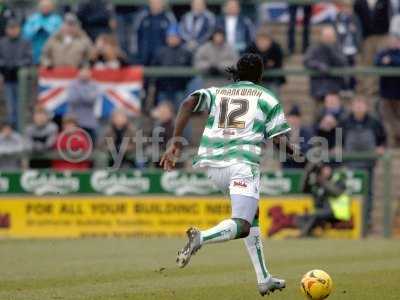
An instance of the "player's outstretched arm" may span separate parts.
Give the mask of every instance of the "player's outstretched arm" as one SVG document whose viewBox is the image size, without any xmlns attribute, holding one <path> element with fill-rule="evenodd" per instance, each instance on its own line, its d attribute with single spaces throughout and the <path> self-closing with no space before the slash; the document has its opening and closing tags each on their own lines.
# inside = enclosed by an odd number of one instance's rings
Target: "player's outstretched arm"
<svg viewBox="0 0 400 300">
<path fill-rule="evenodd" d="M 161 158 L 160 163 L 164 170 L 168 171 L 172 170 L 175 166 L 176 162 L 181 155 L 181 151 L 183 146 L 182 141 L 183 132 L 189 121 L 198 102 L 199 98 L 197 95 L 192 95 L 185 100 L 181 105 L 178 112 L 176 119 L 175 124 L 172 143 Z"/>
</svg>

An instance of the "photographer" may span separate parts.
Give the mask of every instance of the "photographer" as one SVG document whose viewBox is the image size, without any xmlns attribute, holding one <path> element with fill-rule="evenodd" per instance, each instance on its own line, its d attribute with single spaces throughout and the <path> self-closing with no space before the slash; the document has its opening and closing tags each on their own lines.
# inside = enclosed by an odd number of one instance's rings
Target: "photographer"
<svg viewBox="0 0 400 300">
<path fill-rule="evenodd" d="M 306 167 L 303 185 L 303 191 L 306 193 L 311 193 L 313 197 L 315 212 L 311 214 L 306 214 L 302 216 L 297 220 L 301 231 L 301 237 L 311 236 L 313 229 L 327 222 L 332 223 L 340 221 L 349 221 L 351 218 L 351 204 L 349 195 L 346 193 L 345 180 L 345 174 L 342 172 L 333 173 L 332 167 L 326 164 L 318 163 L 320 164 L 310 164 Z"/>
</svg>

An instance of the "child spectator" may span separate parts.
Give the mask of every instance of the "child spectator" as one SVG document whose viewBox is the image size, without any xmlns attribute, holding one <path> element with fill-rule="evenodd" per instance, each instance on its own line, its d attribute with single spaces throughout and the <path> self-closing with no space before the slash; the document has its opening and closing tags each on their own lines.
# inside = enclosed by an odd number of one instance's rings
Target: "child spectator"
<svg viewBox="0 0 400 300">
<path fill-rule="evenodd" d="M 67 91 L 68 115 L 73 116 L 78 126 L 85 130 L 94 141 L 96 136 L 96 129 L 98 125 L 97 119 L 95 115 L 95 106 L 99 98 L 99 90 L 97 84 L 91 80 L 91 70 L 87 67 L 83 67 L 80 71 L 77 79 L 71 83 Z"/>
<path fill-rule="evenodd" d="M 32 53 L 30 43 L 20 38 L 20 24 L 14 19 L 10 19 L 7 24 L 6 31 L 6 36 L 0 39 L 0 71 L 3 77 L 4 83 L 5 98 L 7 105 L 7 110 L 8 120 L 15 129 L 18 125 L 18 110 L 19 106 L 18 87 L 18 71 L 20 68 L 28 66 L 32 64 Z"/>
<path fill-rule="evenodd" d="M 263 61 L 265 71 L 276 69 L 281 69 L 283 65 L 283 52 L 281 46 L 277 42 L 273 40 L 267 29 L 262 26 L 258 31 L 256 36 L 255 43 L 252 43 L 246 50 L 246 52 L 252 53 L 260 55 Z M 280 76 L 278 77 L 268 77 L 264 78 L 263 82 L 267 85 L 267 87 L 277 94 L 279 94 L 279 88 L 285 81 L 285 77 Z"/>
<path fill-rule="evenodd" d="M 201 45 L 208 41 L 215 29 L 215 25 L 216 21 L 214 14 L 210 12 L 207 8 L 205 0 L 192 0 L 191 5 L 191 11 L 187 12 L 182 18 L 180 25 L 180 29 L 181 35 L 185 43 L 186 48 L 193 52 L 196 49 Z"/>
<path fill-rule="evenodd" d="M 166 10 L 165 0 L 149 0 L 149 7 L 140 12 L 136 18 L 134 29 L 136 39 L 135 46 L 139 64 L 150 65 L 155 58 L 157 51 L 165 45 L 166 39 L 166 32 L 170 25 L 176 23 L 176 19 L 172 12 Z"/>
<path fill-rule="evenodd" d="M 95 69 L 118 69 L 128 64 L 127 58 L 124 52 L 119 46 L 118 42 L 115 36 L 111 34 L 100 34 L 96 40 L 94 48 L 92 55 L 91 62 Z"/>
<path fill-rule="evenodd" d="M 78 20 L 76 16 L 70 13 L 67 13 L 64 18 L 64 22 L 60 31 L 48 40 L 43 50 L 43 53 L 41 59 L 41 65 L 45 67 L 78 67 L 89 63 L 92 46 L 92 43 L 87 35 L 81 28 Z"/>
<path fill-rule="evenodd" d="M 55 13 L 55 8 L 53 0 L 39 0 L 39 11 L 31 15 L 26 21 L 23 27 L 23 37 L 32 43 L 33 51 L 33 58 L 35 64 L 39 64 L 42 50 L 48 39 L 61 28 L 62 24 L 62 19 L 59 15 Z"/>
<path fill-rule="evenodd" d="M 50 152 L 53 148 L 55 144 L 58 132 L 58 128 L 56 124 L 50 120 L 49 113 L 45 109 L 40 107 L 36 107 L 33 114 L 33 123 L 27 126 L 25 133 L 26 138 L 29 145 L 30 150 L 35 154 L 45 154 Z M 39 159 L 31 159 L 30 162 L 30 168 L 50 168 L 50 161 Z"/>
<path fill-rule="evenodd" d="M 57 171 L 72 170 L 87 170 L 91 167 L 91 163 L 87 159 L 88 152 L 92 150 L 92 142 L 87 134 L 79 127 L 75 118 L 67 115 L 62 119 L 62 131 L 58 135 L 56 139 L 55 149 L 56 149 L 61 157 L 52 161 L 52 168 Z"/>
<path fill-rule="evenodd" d="M 343 67 L 347 65 L 346 59 L 338 45 L 337 41 L 336 32 L 332 26 L 326 25 L 321 30 L 320 39 L 319 43 L 310 47 L 307 51 L 304 58 L 304 63 L 305 67 L 311 70 L 317 71 L 321 73 L 321 75 L 311 76 L 310 84 L 311 94 L 317 101 L 321 101 L 329 93 L 337 93 L 342 90 L 344 84 L 344 80 L 342 77 L 334 76 L 328 74 L 329 69 L 333 67 Z"/>
<path fill-rule="evenodd" d="M 155 58 L 152 65 L 159 66 L 169 67 L 180 66 L 192 66 L 192 55 L 187 49 L 183 47 L 181 38 L 179 33 L 179 29 L 177 25 L 173 25 L 168 29 L 167 36 L 167 45 L 160 49 Z M 188 82 L 191 78 L 162 77 L 157 79 L 158 102 L 167 101 L 171 101 L 177 107 L 178 107 L 185 91 Z"/>
<path fill-rule="evenodd" d="M 10 123 L 5 122 L 5 123 L 0 124 L 0 171 L 15 171 L 21 169 L 21 161 L 20 156 L 26 149 L 26 144 L 24 140 L 20 134 L 14 131 Z"/>
<path fill-rule="evenodd" d="M 390 145 L 396 147 L 400 147 L 400 76 L 388 77 L 382 76 L 380 79 L 380 87 L 379 91 L 381 99 L 381 106 L 383 118 L 390 137 Z M 389 46 L 378 53 L 375 58 L 375 65 L 382 67 L 400 67 L 400 35 L 396 35 L 392 34 L 389 38 Z"/>
<path fill-rule="evenodd" d="M 226 0 L 224 7 L 224 15 L 217 20 L 217 27 L 223 29 L 225 33 L 227 43 L 236 51 L 241 55 L 254 39 L 254 33 L 255 31 L 254 26 L 250 19 L 242 15 L 241 16 L 241 11 L 240 2 L 237 0 Z"/>
</svg>

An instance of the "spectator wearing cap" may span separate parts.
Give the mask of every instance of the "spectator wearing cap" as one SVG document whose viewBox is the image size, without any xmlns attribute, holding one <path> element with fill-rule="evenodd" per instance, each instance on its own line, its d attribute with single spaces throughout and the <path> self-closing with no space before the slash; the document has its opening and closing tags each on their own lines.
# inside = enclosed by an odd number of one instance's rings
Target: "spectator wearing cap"
<svg viewBox="0 0 400 300">
<path fill-rule="evenodd" d="M 339 67 L 345 67 L 347 64 L 346 58 L 343 54 L 337 42 L 337 36 L 334 27 L 330 25 L 326 25 L 321 30 L 319 41 L 317 44 L 310 46 L 305 55 L 304 62 L 305 67 L 311 70 L 321 73 L 311 77 L 310 84 L 311 95 L 318 101 L 324 100 L 325 95 L 331 93 L 339 93 L 344 87 L 344 78 L 328 74 L 330 68 Z"/>
<path fill-rule="evenodd" d="M 283 66 L 283 52 L 281 46 L 277 42 L 273 40 L 269 32 L 265 27 L 261 27 L 257 32 L 255 42 L 250 45 L 245 52 L 257 54 L 262 58 L 264 66 L 265 71 L 277 69 L 281 69 Z M 280 76 L 278 77 L 266 77 L 262 80 L 267 86 L 270 89 L 277 94 L 279 94 L 279 88 L 285 81 L 285 76 Z"/>
<path fill-rule="evenodd" d="M 86 0 L 79 3 L 77 10 L 77 16 L 81 23 L 83 29 L 94 42 L 100 34 L 110 34 L 115 27 L 114 25 L 115 21 L 114 16 L 114 8 L 111 2 L 107 0 Z"/>
<path fill-rule="evenodd" d="M 59 153 L 64 153 L 61 157 L 52 161 L 52 168 L 58 171 L 71 170 L 75 170 L 79 171 L 84 170 L 88 170 L 91 166 L 91 162 L 85 159 L 85 157 L 91 149 L 93 144 L 89 137 L 78 125 L 76 119 L 72 116 L 66 115 L 62 121 L 62 131 L 57 136 L 55 146 L 55 150 Z"/>
<path fill-rule="evenodd" d="M 91 57 L 91 64 L 94 69 L 118 69 L 124 66 L 128 65 L 128 59 L 124 51 L 120 47 L 116 37 L 111 34 L 100 34 L 97 38 L 95 43 Z"/>
<path fill-rule="evenodd" d="M 152 65 L 168 67 L 175 67 L 192 66 L 192 55 L 182 44 L 182 39 L 181 39 L 178 26 L 174 24 L 170 26 L 167 32 L 166 43 L 167 45 L 161 48 L 156 55 Z M 190 77 L 188 78 L 162 77 L 157 79 L 158 102 L 167 101 L 171 101 L 177 108 L 182 98 Z"/>
<path fill-rule="evenodd" d="M 13 171 L 21 169 L 21 160 L 19 156 L 26 150 L 26 144 L 22 136 L 18 132 L 14 131 L 10 123 L 6 122 L 0 124 L 0 171 Z"/>
<path fill-rule="evenodd" d="M 4 83 L 4 88 L 8 119 L 14 128 L 16 128 L 18 124 L 18 109 L 19 105 L 18 88 L 18 71 L 20 68 L 28 66 L 32 64 L 32 50 L 29 42 L 22 39 L 20 35 L 20 24 L 14 19 L 10 19 L 7 24 L 6 31 L 6 36 L 0 39 L 0 71 L 3 77 Z"/>
<path fill-rule="evenodd" d="M 234 48 L 235 51 L 242 54 L 251 43 L 254 39 L 254 31 L 255 33 L 254 25 L 250 19 L 242 15 L 241 12 L 240 2 L 237 0 L 226 0 L 224 7 L 224 15 L 217 20 L 217 27 L 223 29 L 225 33 L 227 44 Z"/>
<path fill-rule="evenodd" d="M 301 111 L 298 105 L 293 105 L 289 111 L 287 115 L 287 120 L 291 128 L 290 135 L 290 140 L 292 144 L 297 146 L 301 151 L 301 153 L 306 154 L 311 147 L 310 141 L 313 136 L 313 129 L 309 126 L 303 124 Z M 285 161 L 282 163 L 282 167 L 286 169 L 301 168 L 305 168 L 305 162 L 297 161 L 290 157 L 287 157 Z"/>
<path fill-rule="evenodd" d="M 67 13 L 64 18 L 64 22 L 60 31 L 50 38 L 44 47 L 41 59 L 41 65 L 45 67 L 78 67 L 89 63 L 92 49 L 92 44 L 88 36 L 81 28 L 78 20 L 76 16 L 70 13 Z"/>
<path fill-rule="evenodd" d="M 208 41 L 215 29 L 215 25 L 216 21 L 214 14 L 208 10 L 205 0 L 192 0 L 191 5 L 191 11 L 187 12 L 182 18 L 180 25 L 180 30 L 182 38 L 184 41 L 185 47 L 191 51 L 193 51 L 203 44 Z"/>
<path fill-rule="evenodd" d="M 31 15 L 26 21 L 23 27 L 23 37 L 31 42 L 33 50 L 33 59 L 35 64 L 39 64 L 42 50 L 48 39 L 60 29 L 62 25 L 62 19 L 59 15 L 55 13 L 55 8 L 53 0 L 39 0 L 39 11 Z"/>
<path fill-rule="evenodd" d="M 53 148 L 55 144 L 58 132 L 58 128 L 56 124 L 51 121 L 49 114 L 45 109 L 40 107 L 36 107 L 33 114 L 33 123 L 28 125 L 25 131 L 25 136 L 27 141 L 29 145 L 30 150 L 35 154 L 45 154 L 50 152 Z M 50 162 L 45 160 L 41 160 L 32 159 L 30 162 L 30 168 L 50 168 Z"/>
<path fill-rule="evenodd" d="M 315 132 L 316 136 L 324 139 L 324 143 L 328 146 L 329 150 L 333 150 L 337 145 L 337 134 L 336 130 L 343 121 L 347 116 L 347 112 L 343 105 L 342 101 L 339 94 L 334 93 L 330 93 L 325 96 L 323 106 L 319 114 L 316 119 L 315 126 Z"/>
<path fill-rule="evenodd" d="M 133 47 L 136 53 L 139 63 L 145 65 L 149 65 L 154 61 L 156 53 L 166 44 L 166 34 L 169 26 L 176 23 L 175 17 L 171 11 L 167 10 L 165 0 L 149 0 L 149 7 L 144 9 L 136 17 L 134 28 L 135 38 Z"/>
<path fill-rule="evenodd" d="M 390 145 L 396 147 L 400 147 L 400 76 L 388 77 L 382 76 L 380 79 L 380 85 L 379 92 L 381 99 L 381 109 L 383 118 L 390 140 Z M 393 31 L 390 36 L 388 46 L 377 53 L 375 60 L 375 64 L 380 67 L 400 67 L 400 35 Z"/>
<path fill-rule="evenodd" d="M 69 116 L 73 116 L 78 126 L 86 131 L 94 141 L 96 136 L 96 129 L 98 126 L 98 122 L 95 113 L 95 107 L 100 96 L 100 92 L 98 86 L 91 78 L 91 70 L 86 66 L 82 67 L 76 80 L 72 81 L 67 90 L 67 95 L 66 97 L 68 105 L 67 113 Z"/>
<path fill-rule="evenodd" d="M 226 42 L 225 37 L 225 31 L 221 29 L 216 29 L 212 36 L 210 41 L 205 44 L 198 49 L 195 55 L 194 62 L 196 69 L 201 70 L 204 74 L 213 75 L 220 75 L 224 73 L 227 66 L 230 66 L 235 64 L 238 58 L 238 53 Z"/>
</svg>

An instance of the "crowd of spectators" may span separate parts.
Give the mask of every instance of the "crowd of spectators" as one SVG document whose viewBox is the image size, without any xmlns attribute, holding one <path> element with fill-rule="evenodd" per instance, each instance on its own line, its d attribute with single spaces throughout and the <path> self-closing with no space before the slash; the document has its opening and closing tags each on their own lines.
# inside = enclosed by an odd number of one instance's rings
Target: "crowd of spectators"
<svg viewBox="0 0 400 300">
<path fill-rule="evenodd" d="M 121 26 L 121 18 L 109 0 L 83 0 L 75 7 L 65 12 L 57 8 L 53 0 L 40 0 L 35 12 L 21 18 L 2 2 L 0 10 L 0 71 L 2 75 L 7 117 L 0 130 L 0 170 L 20 167 L 20 158 L 8 159 L 9 154 L 27 151 L 43 154 L 57 146 L 66 147 L 65 136 L 59 135 L 63 129 L 80 128 L 85 130 L 99 149 L 107 149 L 107 137 L 114 141 L 117 150 L 124 145 L 124 136 L 133 136 L 138 128 L 125 111 L 116 109 L 109 120 L 99 120 L 95 114 L 96 104 L 100 91 L 91 77 L 91 69 L 117 69 L 134 64 L 165 67 L 194 67 L 204 76 L 181 78 L 161 77 L 144 83 L 146 91 L 155 89 L 153 104 L 142 113 L 152 120 L 152 126 L 163 126 L 165 138 L 170 137 L 175 113 L 185 94 L 195 87 L 223 84 L 226 67 L 234 64 L 242 53 L 252 52 L 261 55 L 266 70 L 278 70 L 284 67 L 286 57 L 296 53 L 295 32 L 297 11 L 303 9 L 303 42 L 301 47 L 305 68 L 317 72 L 310 77 L 310 93 L 315 102 L 316 111 L 314 123 L 308 126 L 302 123 L 301 101 L 289 110 L 288 118 L 293 128 L 292 138 L 299 141 L 303 150 L 308 148 L 307 141 L 314 136 L 324 137 L 331 152 L 336 148 L 337 128 L 343 128 L 345 151 L 375 151 L 381 154 L 388 143 L 392 146 L 400 147 L 400 77 L 383 77 L 370 83 L 330 72 L 331 68 L 360 66 L 400 67 L 400 3 L 388 0 L 356 0 L 352 6 L 345 1 L 338 1 L 339 10 L 335 19 L 320 27 L 318 40 L 310 42 L 312 5 L 289 5 L 288 45 L 281 45 L 272 35 L 269 24 L 259 24 L 242 11 L 241 2 L 237 0 L 226 0 L 219 13 L 209 8 L 206 0 L 191 0 L 190 11 L 175 15 L 164 0 L 150 0 L 145 8 L 136 10 L 130 27 Z M 79 74 L 66 90 L 68 107 L 63 118 L 53 120 L 54 115 L 40 107 L 34 107 L 32 121 L 22 132 L 17 132 L 19 103 L 17 70 L 28 66 L 39 66 L 44 68 L 73 67 L 79 69 Z M 89 168 L 91 163 L 66 164 L 61 161 L 44 162 L 31 160 L 30 167 L 77 168 Z M 266 76 L 262 82 L 274 93 L 279 95 L 281 86 L 286 82 L 285 76 Z M 123 165 L 140 167 L 146 165 L 127 154 L 123 159 Z M 376 108 L 369 100 L 375 96 L 380 99 Z M 293 162 L 286 162 L 283 167 L 300 167 Z M 125 146 L 131 153 L 136 146 L 131 143 Z M 357 97 L 360 90 L 368 96 Z M 372 165 L 360 166 L 371 171 Z M 348 101 L 343 95 L 354 95 Z M 75 146 L 89 147 L 85 144 Z"/>
</svg>

